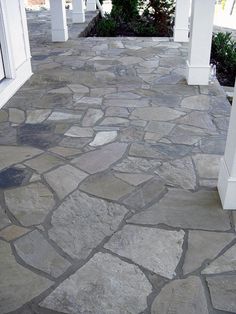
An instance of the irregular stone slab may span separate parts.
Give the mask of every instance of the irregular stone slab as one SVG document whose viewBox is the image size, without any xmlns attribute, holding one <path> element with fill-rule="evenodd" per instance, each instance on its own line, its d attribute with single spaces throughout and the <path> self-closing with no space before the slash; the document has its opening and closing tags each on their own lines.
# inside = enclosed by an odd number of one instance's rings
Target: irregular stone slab
<svg viewBox="0 0 236 314">
<path fill-rule="evenodd" d="M 215 230 L 224 231 L 230 229 L 230 222 L 228 213 L 222 210 L 221 203 L 217 192 L 213 191 L 200 191 L 193 193 L 189 191 L 175 189 L 169 191 L 159 202 L 151 206 L 148 210 L 138 213 L 128 220 L 128 222 L 154 225 L 155 224 L 164 224 L 175 227 L 196 229 Z"/>
<path fill-rule="evenodd" d="M 111 99 L 107 100 L 107 98 L 104 102 L 104 106 L 107 107 L 123 107 L 130 108 L 143 107 L 147 107 L 149 106 L 149 102 L 148 98 L 143 98 L 145 99 Z"/>
<path fill-rule="evenodd" d="M 71 264 L 64 258 L 57 253 L 51 245 L 47 242 L 39 231 L 35 230 L 18 239 L 14 242 L 14 246 L 18 255 L 23 259 L 25 263 L 46 273 L 47 273 L 53 277 L 58 277 L 63 274 L 66 270 Z"/>
<path fill-rule="evenodd" d="M 144 144 L 134 143 L 130 145 L 129 156 L 139 157 L 150 158 L 161 159 L 165 159 L 165 156 L 160 152 L 157 149 L 156 150 L 154 145 L 150 146 L 152 145 Z"/>
<path fill-rule="evenodd" d="M 39 109 L 37 110 L 27 110 L 27 116 L 26 123 L 33 124 L 41 123 L 46 120 L 49 116 L 51 112 L 51 110 L 45 109 Z"/>
<path fill-rule="evenodd" d="M 65 86 L 65 87 L 58 88 L 50 90 L 48 93 L 49 94 L 71 94 L 72 92 L 69 88 Z"/>
<path fill-rule="evenodd" d="M 105 247 L 106 248 L 121 256 L 128 258 L 134 262 L 149 270 L 167 278 L 172 279 L 175 275 L 175 270 L 182 254 L 182 247 L 184 235 L 184 231 L 174 231 L 157 229 L 137 226 L 126 225 L 122 230 L 114 234 Z"/>
<path fill-rule="evenodd" d="M 210 291 L 213 307 L 219 310 L 235 313 L 236 311 L 236 297 L 235 299 L 236 291 L 236 275 L 231 274 L 229 275 L 222 275 L 214 277 L 208 277 L 207 280 L 208 286 Z"/>
<path fill-rule="evenodd" d="M 11 223 L 11 222 L 8 218 L 3 208 L 0 206 L 0 229 L 5 227 Z"/>
<path fill-rule="evenodd" d="M 5 111 L 1 109 L 0 112 L 0 122 L 7 122 L 8 120 L 8 113 Z"/>
<path fill-rule="evenodd" d="M 136 209 L 134 210 L 140 209 L 157 199 L 164 193 L 165 189 L 164 183 L 163 180 L 159 179 L 154 179 L 150 181 L 146 183 L 146 184 L 123 200 L 122 202 L 126 205 L 130 207 Z"/>
<path fill-rule="evenodd" d="M 63 112 L 55 111 L 49 116 L 48 120 L 51 121 L 76 121 L 74 120 L 79 121 L 81 119 L 82 115 L 83 114 L 78 114 Z"/>
<path fill-rule="evenodd" d="M 157 141 L 163 137 L 168 135 L 170 133 L 174 126 L 174 124 L 166 122 L 150 121 L 145 129 L 148 133 L 146 133 L 145 135 L 145 139 L 150 139 L 150 135 L 147 134 L 155 134 L 155 140 Z"/>
<path fill-rule="evenodd" d="M 123 107 L 108 107 L 105 112 L 105 116 L 111 116 L 127 118 L 129 116 L 129 112 L 127 108 Z"/>
<path fill-rule="evenodd" d="M 46 149 L 57 144 L 60 140 L 61 139 L 60 135 L 54 133 L 54 127 L 53 125 L 45 124 L 23 124 L 18 128 L 18 132 L 17 137 L 19 144 L 23 145 L 27 145 L 39 148 Z"/>
<path fill-rule="evenodd" d="M 91 138 L 88 138 L 64 137 L 62 141 L 59 142 L 60 146 L 68 148 L 72 148 L 77 149 L 85 147 L 91 140 Z"/>
<path fill-rule="evenodd" d="M 91 88 L 90 93 L 91 96 L 94 97 L 103 97 L 103 96 L 111 93 L 115 93 L 116 92 L 116 88 L 112 87 L 100 87 L 96 88 Z"/>
<path fill-rule="evenodd" d="M 220 165 L 220 161 L 222 157 L 221 155 L 214 155 L 202 154 L 198 154 L 194 156 L 193 155 L 193 159 L 198 173 L 200 177 L 204 178 L 213 179 L 218 178 L 219 168 Z"/>
<path fill-rule="evenodd" d="M 0 312 L 3 314 L 13 311 L 20 307 L 49 288 L 53 283 L 53 282 L 32 272 L 20 265 L 16 262 L 11 250 L 10 245 L 3 241 L 0 241 Z"/>
<path fill-rule="evenodd" d="M 57 146 L 55 147 L 54 147 L 50 149 L 49 150 L 49 151 L 54 153 L 63 157 L 68 157 L 80 154 L 81 152 L 81 150 L 77 149 L 70 148 Z"/>
<path fill-rule="evenodd" d="M 198 94 L 198 86 L 192 86 L 181 84 L 172 85 L 170 89 L 170 86 L 168 85 L 161 85 L 157 84 L 156 83 L 155 88 L 156 93 L 166 95 L 186 96 L 192 96 Z"/>
<path fill-rule="evenodd" d="M 175 280 L 166 285 L 161 291 L 154 301 L 151 308 L 151 314 L 168 314 L 172 313 L 179 314 L 208 314 L 207 302 L 204 291 L 201 281 L 198 277 L 192 276 L 185 279 L 179 280 Z"/>
<path fill-rule="evenodd" d="M 86 259 L 93 249 L 98 246 L 105 237 L 114 233 L 123 219 L 128 210 L 125 207 L 99 199 L 91 197 L 79 191 L 74 191 L 53 213 L 51 222 L 52 227 L 49 231 L 49 237 L 68 254 L 73 258 L 82 259 Z"/>
<path fill-rule="evenodd" d="M 15 108 L 9 108 L 9 121 L 13 123 L 19 124 L 24 122 L 25 118 L 24 110 L 23 112 L 22 110 Z"/>
<path fill-rule="evenodd" d="M 97 106 L 101 106 L 102 102 L 102 98 L 98 97 L 84 97 L 80 98 L 77 102 L 77 104 L 84 104 Z"/>
<path fill-rule="evenodd" d="M 38 149 L 34 148 L 25 147 L 7 146 L 0 146 L 0 170 L 10 166 L 13 164 L 20 163 L 25 160 L 33 157 L 42 153 L 42 151 Z"/>
<path fill-rule="evenodd" d="M 44 175 L 45 178 L 48 183 L 57 194 L 58 198 L 62 199 L 77 188 L 80 182 L 81 182 L 89 175 L 84 172 L 70 165 L 64 165 Z"/>
<path fill-rule="evenodd" d="M 109 254 L 97 253 L 94 257 L 73 275 L 68 278 L 53 291 L 44 301 L 40 303 L 40 306 L 60 312 L 73 314 L 84 313 L 88 313 L 105 314 L 108 310 L 112 313 L 128 313 L 132 314 L 141 313 L 147 306 L 146 298 L 152 291 L 151 285 L 144 275 L 137 266 L 129 264 Z"/>
<path fill-rule="evenodd" d="M 80 190 L 84 191 L 85 192 L 99 197 L 111 200 L 118 200 L 122 197 L 131 192 L 134 188 L 123 181 L 117 178 L 111 174 L 98 174 L 91 176 L 83 182 L 80 186 Z"/>
<path fill-rule="evenodd" d="M 200 142 L 200 148 L 203 153 L 209 154 L 213 154 L 224 155 L 226 142 L 226 137 L 225 135 L 223 135 L 218 136 L 214 136 L 202 139 Z"/>
<path fill-rule="evenodd" d="M 200 141 L 200 140 L 202 137 L 207 135 L 206 131 L 202 129 L 191 126 L 185 125 L 177 125 L 169 135 L 168 137 L 173 143 L 180 144 L 193 145 Z"/>
<path fill-rule="evenodd" d="M 72 162 L 81 169 L 91 174 L 95 174 L 94 173 L 103 171 L 107 169 L 114 163 L 118 161 L 122 157 L 126 150 L 128 145 L 124 143 L 113 143 L 107 145 L 99 150 L 94 151 L 86 153 L 75 159 Z"/>
<path fill-rule="evenodd" d="M 7 241 L 10 241 L 15 239 L 21 236 L 30 231 L 30 229 L 25 228 L 15 225 L 11 225 L 0 231 L 0 237 L 1 237 Z"/>
<path fill-rule="evenodd" d="M 92 126 L 99 120 L 103 117 L 104 113 L 100 109 L 96 109 L 90 108 L 86 113 L 82 121 L 82 126 L 87 127 Z"/>
<path fill-rule="evenodd" d="M 228 233 L 221 233 L 202 231 L 198 231 L 192 230 L 194 231 L 189 231 L 188 244 L 188 248 L 186 253 L 183 268 L 184 275 L 201 267 L 202 263 L 207 260 L 213 259 L 219 254 L 221 250 L 231 242 L 236 237 L 232 234 Z"/>
<path fill-rule="evenodd" d="M 184 117 L 178 119 L 177 122 L 179 123 L 197 127 L 213 131 L 216 131 L 216 128 L 212 121 L 212 118 L 205 112 L 195 111 L 188 114 Z"/>
<path fill-rule="evenodd" d="M 193 165 L 193 163 L 190 157 L 184 157 L 184 158 L 172 161 L 163 163 L 155 172 L 157 174 L 167 182 L 167 184 L 175 186 L 176 185 L 181 187 L 185 189 L 195 189 L 196 187 L 196 177 Z"/>
<path fill-rule="evenodd" d="M 119 99 L 117 98 L 122 99 L 137 99 L 141 98 L 141 96 L 132 92 L 116 92 L 118 93 L 108 94 L 110 95 L 105 95 L 104 99 Z"/>
<path fill-rule="evenodd" d="M 0 145 L 16 145 L 17 143 L 17 132 L 16 128 L 12 126 L 9 122 L 5 122 L 0 124 Z"/>
<path fill-rule="evenodd" d="M 15 187 L 19 186 L 24 183 L 26 183 L 28 182 L 31 175 L 31 172 L 27 169 L 20 169 L 18 165 L 17 167 L 11 167 L 6 169 L 2 171 L 0 171 L 0 187 L 1 189 L 5 189 L 11 187 Z"/>
<path fill-rule="evenodd" d="M 129 125 L 129 120 L 125 118 L 115 117 L 107 117 L 99 124 L 102 125 L 109 125 L 107 126 L 112 125 L 110 126 L 115 125 L 123 125 L 121 126 L 125 125 L 125 126 Z"/>
<path fill-rule="evenodd" d="M 71 137 L 83 137 L 87 138 L 88 137 L 92 137 L 94 133 L 92 128 L 85 128 L 77 126 L 73 126 L 63 135 Z"/>
<path fill-rule="evenodd" d="M 105 132 L 98 132 L 95 137 L 94 139 L 89 145 L 93 147 L 101 146 L 109 143 L 115 140 L 117 136 L 117 131 L 107 131 L 109 132 L 103 131 Z"/>
<path fill-rule="evenodd" d="M 18 188 L 5 191 L 5 198 L 6 204 L 13 215 L 25 226 L 30 226 L 36 224 L 40 224 L 45 218 L 50 211 L 54 207 L 55 203 L 53 195 L 46 186 L 39 182 L 35 182 L 28 185 L 24 186 Z"/>
<path fill-rule="evenodd" d="M 139 173 L 148 172 L 152 175 L 155 168 L 161 165 L 161 162 L 156 160 L 148 160 L 143 158 L 127 157 L 127 158 L 123 160 L 119 163 L 114 166 L 113 167 L 112 169 L 122 172 L 133 173 Z"/>
<path fill-rule="evenodd" d="M 41 155 L 26 162 L 25 163 L 26 165 L 35 170 L 40 174 L 41 174 L 55 167 L 63 164 L 64 162 L 63 160 L 55 156 L 51 155 L 47 153 L 45 153 Z"/>
<path fill-rule="evenodd" d="M 83 85 L 79 84 L 69 84 L 68 86 L 72 91 L 72 92 L 80 94 L 85 94 L 89 92 L 89 88 Z"/>
<path fill-rule="evenodd" d="M 142 58 L 131 56 L 125 56 L 119 59 L 119 61 L 123 63 L 125 65 L 132 65 L 138 63 L 140 63 L 144 61 Z"/>
<path fill-rule="evenodd" d="M 200 110 L 207 111 L 211 108 L 210 103 L 210 97 L 206 95 L 195 95 L 197 96 L 188 97 L 184 98 L 181 103 L 181 107 L 182 107 L 194 110 Z"/>
<path fill-rule="evenodd" d="M 202 271 L 202 274 L 214 274 L 232 271 L 235 271 L 236 269 L 236 244 L 229 249 L 222 255 L 220 256 L 215 260 L 208 266 Z"/>
<path fill-rule="evenodd" d="M 132 185 L 137 186 L 153 178 L 153 176 L 152 175 L 140 174 L 119 173 L 115 173 L 115 177 L 116 177 Z"/>
<path fill-rule="evenodd" d="M 165 107 L 150 107 L 146 108 L 137 108 L 133 111 L 131 115 L 131 119 L 135 119 L 136 118 L 151 121 L 155 120 L 158 121 L 170 121 L 178 118 L 186 114 L 186 113 L 169 108 Z"/>
</svg>

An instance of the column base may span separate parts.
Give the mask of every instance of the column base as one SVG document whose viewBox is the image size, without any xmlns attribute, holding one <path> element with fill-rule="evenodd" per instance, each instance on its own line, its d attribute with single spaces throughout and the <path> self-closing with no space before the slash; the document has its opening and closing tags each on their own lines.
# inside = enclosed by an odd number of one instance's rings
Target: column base
<svg viewBox="0 0 236 314">
<path fill-rule="evenodd" d="M 187 78 L 188 85 L 209 85 L 209 78 L 210 70 L 210 66 L 191 66 L 187 60 Z"/>
<path fill-rule="evenodd" d="M 85 13 L 83 12 L 72 12 L 72 22 L 75 23 L 84 23 L 85 21 Z"/>
<path fill-rule="evenodd" d="M 97 7 L 96 6 L 96 1 L 95 0 L 90 2 L 89 0 L 87 2 L 87 6 L 86 10 L 89 11 L 96 11 Z"/>
<path fill-rule="evenodd" d="M 236 192 L 235 194 L 236 188 L 236 177 L 230 177 L 226 163 L 224 157 L 223 157 L 221 161 L 220 168 L 218 183 L 218 190 L 222 204 L 224 210 L 236 210 Z"/>
<path fill-rule="evenodd" d="M 55 42 L 64 42 L 68 40 L 68 29 L 67 27 L 64 29 L 52 29 L 52 41 Z"/>
<path fill-rule="evenodd" d="M 174 41 L 177 42 L 188 42 L 189 40 L 189 30 L 187 29 L 182 29 L 174 27 Z"/>
</svg>

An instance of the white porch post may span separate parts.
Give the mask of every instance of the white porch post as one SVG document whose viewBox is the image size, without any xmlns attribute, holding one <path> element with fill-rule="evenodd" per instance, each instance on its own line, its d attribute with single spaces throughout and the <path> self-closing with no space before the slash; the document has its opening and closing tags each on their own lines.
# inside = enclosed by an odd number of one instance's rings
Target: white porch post
<svg viewBox="0 0 236 314">
<path fill-rule="evenodd" d="M 72 19 L 73 23 L 84 23 L 85 21 L 85 13 L 84 0 L 73 0 L 72 2 L 73 8 L 72 15 Z"/>
<path fill-rule="evenodd" d="M 55 42 L 63 42 L 67 41 L 68 37 L 68 31 L 66 17 L 66 12 L 64 0 L 50 0 L 51 21 L 52 31 L 52 41 Z"/>
<path fill-rule="evenodd" d="M 188 42 L 189 24 L 189 17 L 190 5 L 191 1 L 189 0 L 177 0 L 176 2 L 175 17 L 174 36 L 174 41 L 177 42 Z"/>
<path fill-rule="evenodd" d="M 221 161 L 219 177 L 218 182 L 218 189 L 220 196 L 223 208 L 230 210 L 236 210 L 236 129 L 235 125 L 236 121 L 236 83 L 235 85 L 234 92 L 234 96 L 229 126 L 227 139 L 225 152 L 224 156 Z"/>
<path fill-rule="evenodd" d="M 87 0 L 87 11 L 96 11 L 96 0 Z"/>
<path fill-rule="evenodd" d="M 209 66 L 212 38 L 213 23 L 215 4 L 215 0 L 192 0 L 192 11 L 190 33 L 190 38 L 188 58 L 187 65 L 187 81 L 189 85 L 208 85 L 209 81 L 210 65 Z"/>
<path fill-rule="evenodd" d="M 234 0 L 227 0 L 225 6 L 224 10 L 226 14 L 231 15 L 232 13 L 234 2 Z"/>
</svg>

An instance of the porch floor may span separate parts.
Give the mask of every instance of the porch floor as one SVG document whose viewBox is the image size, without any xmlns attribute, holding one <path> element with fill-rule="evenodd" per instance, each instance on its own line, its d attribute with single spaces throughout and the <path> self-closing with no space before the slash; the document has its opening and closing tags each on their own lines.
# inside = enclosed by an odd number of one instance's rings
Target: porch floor
<svg viewBox="0 0 236 314">
<path fill-rule="evenodd" d="M 207 87 L 199 86 L 187 86 L 184 76 L 187 46 L 172 42 L 168 39 L 144 38 L 74 38 L 65 43 L 56 44 L 36 32 L 42 28 L 31 27 L 34 19 L 29 19 L 34 75 L 19 91 L 0 112 L 0 313 L 59 313 L 128 314 L 149 313 L 156 314 L 175 313 L 179 314 L 236 313 L 236 238 L 233 212 L 222 210 L 216 187 L 219 161 L 224 150 L 230 107 L 220 86 L 216 83 Z"/>
</svg>

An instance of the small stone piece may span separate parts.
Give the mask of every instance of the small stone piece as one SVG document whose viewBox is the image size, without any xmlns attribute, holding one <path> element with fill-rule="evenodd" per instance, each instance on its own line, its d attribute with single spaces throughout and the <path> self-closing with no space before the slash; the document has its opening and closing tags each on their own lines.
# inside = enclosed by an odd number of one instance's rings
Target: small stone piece
<svg viewBox="0 0 236 314">
<path fill-rule="evenodd" d="M 97 253 L 94 257 L 87 262 L 84 266 L 58 286 L 44 301 L 40 303 L 40 306 L 59 312 L 74 314 L 83 313 L 90 313 L 103 314 L 108 312 L 115 313 L 125 313 L 134 314 L 141 313 L 147 306 L 147 297 L 152 291 L 151 285 L 144 275 L 137 266 L 129 264 L 109 254 Z"/>
<path fill-rule="evenodd" d="M 15 108 L 9 108 L 9 120 L 12 124 L 13 123 L 19 124 L 24 122 L 25 118 L 24 110 L 23 112 L 22 110 Z"/>
<path fill-rule="evenodd" d="M 188 248 L 186 253 L 185 260 L 183 267 L 184 274 L 189 273 L 201 267 L 202 263 L 207 260 L 214 259 L 220 252 L 224 247 L 228 245 L 231 241 L 235 239 L 235 235 L 228 233 L 221 233 L 202 231 L 198 231 L 193 230 L 189 231 L 188 244 Z"/>
<path fill-rule="evenodd" d="M 198 173 L 201 178 L 214 179 L 218 177 L 220 162 L 220 161 L 222 157 L 221 155 L 196 154 L 198 155 L 193 156 L 194 164 L 195 162 L 196 168 Z"/>
<path fill-rule="evenodd" d="M 102 118 L 104 114 L 103 114 L 102 110 L 98 109 L 89 108 L 82 121 L 82 126 L 85 127 L 93 126 L 96 122 Z"/>
<path fill-rule="evenodd" d="M 225 272 L 234 271 L 236 270 L 236 244 L 229 249 L 222 255 L 220 256 L 215 260 L 208 266 L 202 271 L 202 274 L 216 274 Z"/>
<path fill-rule="evenodd" d="M 197 127 L 208 130 L 212 131 L 216 131 L 216 128 L 212 121 L 212 119 L 206 112 L 194 111 L 183 117 L 179 119 L 178 118 L 178 123 L 184 124 Z"/>
<path fill-rule="evenodd" d="M 148 172 L 151 174 L 153 174 L 154 169 L 155 169 L 162 164 L 158 161 L 154 160 L 149 160 L 142 158 L 129 157 L 123 160 L 119 163 L 114 166 L 113 165 L 113 169 L 121 172 L 128 173 L 139 173 Z"/>
<path fill-rule="evenodd" d="M 106 117 L 100 124 L 100 125 L 109 126 L 125 125 L 125 126 L 129 125 L 129 120 L 125 118 L 115 117 Z"/>
<path fill-rule="evenodd" d="M 24 261 L 27 264 L 42 271 L 47 273 L 53 277 L 58 277 L 63 274 L 70 265 L 70 263 L 57 253 L 51 245 L 47 242 L 39 231 L 35 230 L 22 237 L 14 242 L 14 246 L 18 254 Z"/>
<path fill-rule="evenodd" d="M 173 231 L 142 227 L 138 226 L 126 225 L 122 230 L 114 234 L 110 240 L 104 247 L 121 256 L 125 257 L 157 274 L 165 277 L 171 279 L 175 276 L 175 270 L 179 262 L 182 252 L 182 247 L 184 235 L 184 231 Z M 156 246 L 152 246 L 154 242 Z"/>
<path fill-rule="evenodd" d="M 164 179 L 167 183 L 167 184 L 175 186 L 176 185 L 181 187 L 185 189 L 193 189 L 193 191 L 196 187 L 196 177 L 192 161 L 190 157 L 187 157 L 180 159 L 169 162 L 164 163 L 154 172 Z"/>
<path fill-rule="evenodd" d="M 149 224 L 153 225 L 158 224 L 165 224 L 174 227 L 197 229 L 215 230 L 224 231 L 230 229 L 230 222 L 228 213 L 222 210 L 222 206 L 217 192 L 213 191 L 200 191 L 192 193 L 192 192 L 184 190 L 173 189 L 168 192 L 159 202 L 151 206 L 148 210 L 138 213 L 128 220 L 129 222 L 141 224 Z"/>
<path fill-rule="evenodd" d="M 114 141 L 117 136 L 117 131 L 112 131 L 108 132 L 104 131 L 105 132 L 98 132 L 95 137 L 94 139 L 89 145 L 93 147 L 101 146 L 109 143 L 113 141 Z"/>
<path fill-rule="evenodd" d="M 73 160 L 72 162 L 77 166 L 83 170 L 91 174 L 92 174 L 103 171 L 107 169 L 114 163 L 120 159 L 122 157 L 126 150 L 128 145 L 124 143 L 112 143 L 105 146 L 98 150 L 86 153 Z"/>
<path fill-rule="evenodd" d="M 132 185 L 137 186 L 153 178 L 153 176 L 152 175 L 129 173 L 115 173 L 115 177 L 116 177 Z"/>
<path fill-rule="evenodd" d="M 31 172 L 26 169 L 20 169 L 18 165 L 17 167 L 12 167 L 5 169 L 7 170 L 0 171 L 0 188 L 3 189 L 20 186 L 23 182 L 25 183 L 29 180 L 31 173 Z"/>
<path fill-rule="evenodd" d="M 0 237 L 1 237 L 7 241 L 10 241 L 15 239 L 25 234 L 31 230 L 15 225 L 11 225 L 0 231 Z"/>
<path fill-rule="evenodd" d="M 55 111 L 49 116 L 48 120 L 51 121 L 80 121 L 80 120 L 82 116 L 81 114 L 70 113 L 64 112 L 59 112 Z"/>
<path fill-rule="evenodd" d="M 132 112 L 131 119 L 141 119 L 151 121 L 155 120 L 158 121 L 170 121 L 178 118 L 186 114 L 186 113 L 169 108 L 165 107 L 150 107 L 146 108 L 137 108 Z"/>
<path fill-rule="evenodd" d="M 131 192 L 134 188 L 126 183 L 117 178 L 111 174 L 97 174 L 92 176 L 91 176 L 80 185 L 80 190 L 81 190 L 85 192 L 99 197 L 111 200 L 118 200 L 122 197 Z"/>
<path fill-rule="evenodd" d="M 47 153 L 45 153 L 41 155 L 26 162 L 25 163 L 26 165 L 35 170 L 40 174 L 41 174 L 55 167 L 63 164 L 64 163 L 63 160 L 55 156 L 51 155 Z"/>
<path fill-rule="evenodd" d="M 84 128 L 77 126 L 73 126 L 63 135 L 71 137 L 80 137 L 78 138 L 82 137 L 83 139 L 83 137 L 87 138 L 88 137 L 92 137 L 94 133 L 92 128 Z"/>
<path fill-rule="evenodd" d="M 15 310 L 19 308 L 24 304 L 30 301 L 34 298 L 39 295 L 50 287 L 53 283 L 53 282 L 32 272 L 24 267 L 17 263 L 12 253 L 10 245 L 3 241 L 0 241 L 0 313 L 4 314 Z"/>
<path fill-rule="evenodd" d="M 152 139 L 153 139 L 156 141 L 160 140 L 162 137 L 166 136 L 170 133 L 174 126 L 174 124 L 166 122 L 150 121 L 145 129 L 145 131 L 147 131 L 145 135 L 145 140 Z"/>
<path fill-rule="evenodd" d="M 49 231 L 49 237 L 68 254 L 73 258 L 82 259 L 86 259 L 93 249 L 97 247 L 106 236 L 109 236 L 114 233 L 123 219 L 127 212 L 127 209 L 123 206 L 115 204 L 96 198 L 91 197 L 79 191 L 74 191 L 53 213 L 51 222 L 52 227 Z"/>
<path fill-rule="evenodd" d="M 14 216 L 25 226 L 30 226 L 36 224 L 40 224 L 44 219 L 53 207 L 55 203 L 53 195 L 46 186 L 39 182 L 31 184 L 14 189 L 9 190 L 5 191 L 5 198 L 6 204 Z"/>
<path fill-rule="evenodd" d="M 27 116 L 26 123 L 33 124 L 41 123 L 46 120 L 49 116 L 51 112 L 51 110 L 45 109 L 40 109 L 38 110 L 27 110 Z"/>
<path fill-rule="evenodd" d="M 208 314 L 207 303 L 203 287 L 201 281 L 198 277 L 192 276 L 185 279 L 179 280 L 175 280 L 166 285 L 161 291 L 154 301 L 151 308 L 151 314 L 169 314 L 173 313 L 178 314 Z"/>
<path fill-rule="evenodd" d="M 231 274 L 229 275 L 222 275 L 214 277 L 208 277 L 207 280 L 208 286 L 210 291 L 212 303 L 214 308 L 218 309 L 218 310 L 236 313 L 236 297 L 235 299 L 236 293 L 236 275 Z"/>
<path fill-rule="evenodd" d="M 67 86 L 73 91 L 71 92 L 73 92 L 77 94 L 85 94 L 89 92 L 89 88 L 83 85 L 79 84 L 71 84 Z"/>
<path fill-rule="evenodd" d="M 70 148 L 58 146 L 54 147 L 50 149 L 49 150 L 49 151 L 54 153 L 63 157 L 68 157 L 80 154 L 81 152 L 81 150 L 77 149 Z"/>
<path fill-rule="evenodd" d="M 168 137 L 173 143 L 180 144 L 193 145 L 199 142 L 202 137 L 206 136 L 206 131 L 200 128 L 195 127 L 186 125 L 177 125 L 169 135 Z"/>
<path fill-rule="evenodd" d="M 70 165 L 64 165 L 44 175 L 45 178 L 48 183 L 57 194 L 60 200 L 61 199 L 62 199 L 78 187 L 79 183 L 85 179 L 88 175 L 82 171 Z"/>
<path fill-rule="evenodd" d="M 184 98 L 182 102 L 181 103 L 181 107 L 182 107 L 194 110 L 202 110 L 207 111 L 211 108 L 210 103 L 210 97 L 205 95 L 195 95 L 197 96 L 188 97 Z"/>
</svg>

